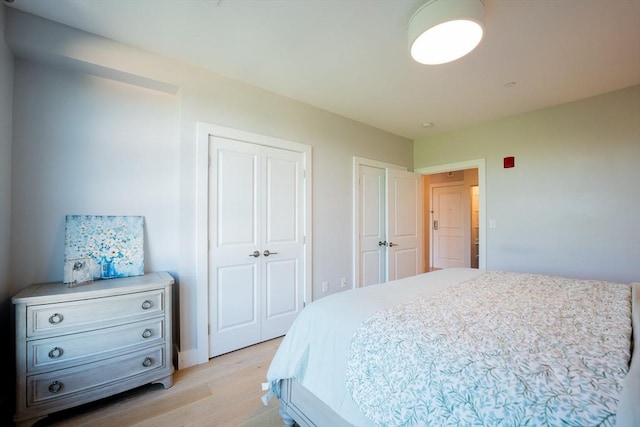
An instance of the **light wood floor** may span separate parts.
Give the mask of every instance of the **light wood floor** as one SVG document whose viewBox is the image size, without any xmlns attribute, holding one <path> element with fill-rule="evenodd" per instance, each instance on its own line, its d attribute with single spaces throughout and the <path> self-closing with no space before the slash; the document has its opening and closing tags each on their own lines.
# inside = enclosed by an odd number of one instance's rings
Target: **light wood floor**
<svg viewBox="0 0 640 427">
<path fill-rule="evenodd" d="M 261 401 L 262 394 L 261 383 L 265 382 L 268 366 L 282 339 L 279 338 L 211 359 L 208 363 L 177 371 L 174 375 L 174 385 L 167 390 L 158 384 L 144 386 L 117 396 L 58 413 L 38 422 L 35 426 L 76 427 L 111 427 L 115 426 L 162 427 L 188 426 L 193 427 L 226 427 L 266 427 L 283 425 L 277 413 L 278 405 L 276 399 L 271 399 L 268 406 L 264 406 Z"/>
</svg>

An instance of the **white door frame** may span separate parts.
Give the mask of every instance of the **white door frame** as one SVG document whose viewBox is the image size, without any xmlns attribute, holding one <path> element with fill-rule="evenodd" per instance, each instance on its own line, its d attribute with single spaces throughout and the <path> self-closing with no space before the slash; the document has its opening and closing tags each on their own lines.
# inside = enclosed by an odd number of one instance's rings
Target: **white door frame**
<svg viewBox="0 0 640 427">
<path fill-rule="evenodd" d="M 209 359 L 209 321 L 208 310 L 209 298 L 208 291 L 209 237 L 208 210 L 209 205 L 208 194 L 209 172 L 209 136 L 215 136 L 283 149 L 304 153 L 305 182 L 304 197 L 305 244 L 304 249 L 305 264 L 304 269 L 304 303 L 310 303 L 312 296 L 312 225 L 311 221 L 312 207 L 312 151 L 311 146 L 291 141 L 201 122 L 197 122 L 196 171 L 196 246 L 195 250 L 196 262 L 196 316 L 197 332 L 196 359 L 193 364 L 206 363 Z"/>
<path fill-rule="evenodd" d="M 359 237 L 360 223 L 360 203 L 359 199 L 360 191 L 360 166 L 366 166 L 384 169 L 397 169 L 406 171 L 409 168 L 402 166 L 383 162 L 354 156 L 353 159 L 353 208 L 352 212 L 353 218 L 353 262 L 352 269 L 353 273 L 352 288 L 358 287 L 360 276 L 360 241 Z"/>
<path fill-rule="evenodd" d="M 478 211 L 479 218 L 479 250 L 480 254 L 478 267 L 481 269 L 487 269 L 486 238 L 486 181 L 485 158 L 466 161 L 416 169 L 413 171 L 427 175 L 469 169 L 478 169 L 479 207 Z"/>
</svg>

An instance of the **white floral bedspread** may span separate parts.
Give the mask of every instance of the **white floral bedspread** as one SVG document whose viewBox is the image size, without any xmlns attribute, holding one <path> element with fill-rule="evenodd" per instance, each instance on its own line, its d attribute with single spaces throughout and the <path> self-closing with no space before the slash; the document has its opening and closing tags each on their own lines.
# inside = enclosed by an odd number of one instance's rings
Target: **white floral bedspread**
<svg viewBox="0 0 640 427">
<path fill-rule="evenodd" d="M 563 426 L 613 426 L 620 392 L 630 359 L 631 337 L 631 289 L 629 285 L 592 281 L 579 281 L 554 277 L 490 271 L 476 278 L 444 290 L 433 296 L 417 299 L 376 313 L 357 329 L 350 348 L 346 378 L 348 391 L 362 412 L 378 425 L 393 426 Z"/>
</svg>

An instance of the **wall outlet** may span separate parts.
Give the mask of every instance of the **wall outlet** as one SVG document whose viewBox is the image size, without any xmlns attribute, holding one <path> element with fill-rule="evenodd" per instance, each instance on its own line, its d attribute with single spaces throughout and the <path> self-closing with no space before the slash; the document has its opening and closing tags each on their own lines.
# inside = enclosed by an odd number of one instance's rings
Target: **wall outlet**
<svg viewBox="0 0 640 427">
<path fill-rule="evenodd" d="M 341 287 L 343 288 L 347 287 L 347 279 L 344 277 L 342 277 L 341 280 Z"/>
<path fill-rule="evenodd" d="M 322 284 L 322 292 L 324 293 L 328 292 L 328 283 L 327 281 L 323 281 Z"/>
</svg>

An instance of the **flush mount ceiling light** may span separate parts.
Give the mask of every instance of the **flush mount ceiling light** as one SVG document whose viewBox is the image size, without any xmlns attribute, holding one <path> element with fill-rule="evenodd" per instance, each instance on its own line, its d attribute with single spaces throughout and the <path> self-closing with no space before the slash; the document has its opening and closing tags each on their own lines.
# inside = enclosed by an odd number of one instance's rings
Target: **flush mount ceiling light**
<svg viewBox="0 0 640 427">
<path fill-rule="evenodd" d="M 484 5 L 482 0 L 429 0 L 418 9 L 409 21 L 408 33 L 411 56 L 419 63 L 433 65 L 447 63 L 463 57 L 474 49 L 481 41 L 484 31 L 483 23 L 484 11 Z"/>
</svg>

